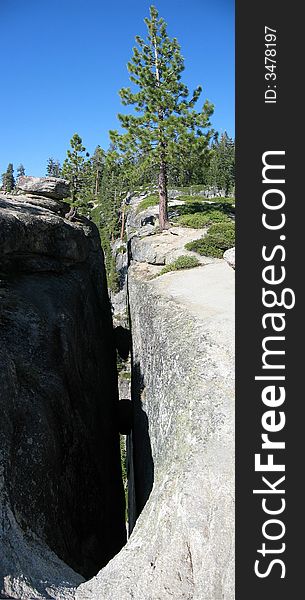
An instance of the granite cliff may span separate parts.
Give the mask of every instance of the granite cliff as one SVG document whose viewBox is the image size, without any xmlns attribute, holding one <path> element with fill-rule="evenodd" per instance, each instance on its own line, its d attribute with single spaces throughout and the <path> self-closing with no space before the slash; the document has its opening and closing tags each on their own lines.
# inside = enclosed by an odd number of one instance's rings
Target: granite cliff
<svg viewBox="0 0 305 600">
<path fill-rule="evenodd" d="M 74 596 L 73 590 L 80 582 L 96 573 L 123 545 L 126 539 L 123 487 L 121 477 L 118 424 L 118 399 L 114 337 L 102 254 L 97 228 L 89 221 L 82 217 L 69 221 L 65 216 L 70 208 L 58 198 L 68 192 L 65 184 L 51 179 L 31 182 L 31 178 L 23 178 L 27 194 L 0 196 L 0 298 L 1 374 L 0 395 L 1 411 L 0 436 L 0 598 L 69 598 Z"/>
</svg>

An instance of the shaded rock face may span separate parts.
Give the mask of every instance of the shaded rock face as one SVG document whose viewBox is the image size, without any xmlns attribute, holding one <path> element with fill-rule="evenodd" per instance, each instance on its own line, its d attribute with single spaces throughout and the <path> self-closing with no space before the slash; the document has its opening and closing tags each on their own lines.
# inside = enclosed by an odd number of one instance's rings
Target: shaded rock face
<svg viewBox="0 0 305 600">
<path fill-rule="evenodd" d="M 69 182 L 65 179 L 53 177 L 42 177 L 22 176 L 17 179 L 17 188 L 27 193 L 32 194 L 44 196 L 60 200 L 68 197 L 70 188 Z"/>
<path fill-rule="evenodd" d="M 118 427 L 118 400 L 113 332 L 104 268 L 98 233 L 94 225 L 82 217 L 71 223 L 60 216 L 67 208 L 52 200 L 48 206 L 23 196 L 0 198 L 0 363 L 0 411 L 0 597 L 21 598 L 72 598 L 73 588 L 85 577 L 93 576 L 124 544 L 126 537 L 124 509 L 124 493 L 121 478 Z"/>
</svg>

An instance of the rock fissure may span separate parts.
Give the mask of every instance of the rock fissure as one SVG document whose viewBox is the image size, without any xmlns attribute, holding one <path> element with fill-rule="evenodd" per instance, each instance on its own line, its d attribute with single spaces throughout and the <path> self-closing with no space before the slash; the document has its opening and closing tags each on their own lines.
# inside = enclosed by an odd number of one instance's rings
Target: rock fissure
<svg viewBox="0 0 305 600">
<path fill-rule="evenodd" d="M 234 507 L 234 286 L 231 254 L 227 261 L 201 256 L 198 267 L 164 273 L 161 268 L 187 253 L 184 247 L 189 240 L 202 237 L 207 231 L 180 227 L 160 233 L 155 209 L 138 212 L 139 199 L 133 198 L 127 214 L 128 243 L 118 240 L 113 244 L 120 289 L 109 302 L 103 258 L 97 230 L 93 224 L 82 217 L 71 222 L 64 218 L 68 207 L 61 201 L 66 185 L 48 178 L 48 182 L 24 181 L 22 196 L 0 198 L 1 246 L 3 253 L 0 278 L 1 368 L 0 481 L 0 554 L 1 596 L 14 599 L 51 598 L 58 600 L 171 600 L 231 600 L 234 596 Z M 120 459 L 126 455 L 125 487 L 128 481 L 129 538 L 126 544 L 124 497 Z M 56 185 L 56 197 L 49 197 Z"/>
</svg>

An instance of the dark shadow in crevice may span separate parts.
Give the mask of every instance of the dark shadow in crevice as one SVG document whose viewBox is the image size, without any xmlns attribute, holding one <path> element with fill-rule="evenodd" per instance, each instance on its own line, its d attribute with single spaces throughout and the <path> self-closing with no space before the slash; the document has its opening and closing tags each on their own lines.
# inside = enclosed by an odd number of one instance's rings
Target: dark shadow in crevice
<svg viewBox="0 0 305 600">
<path fill-rule="evenodd" d="M 132 377 L 131 390 L 133 409 L 132 417 L 133 422 L 132 433 L 127 439 L 128 497 L 129 534 L 131 534 L 137 519 L 144 507 L 148 499 L 152 489 L 154 481 L 154 465 L 150 440 L 148 418 L 146 413 L 143 409 L 142 401 L 145 394 L 145 386 L 139 363 L 134 363 L 132 370 Z"/>
<path fill-rule="evenodd" d="M 118 419 L 119 431 L 121 435 L 128 435 L 131 433 L 133 422 L 132 424 L 133 419 L 132 416 L 133 410 L 133 406 L 132 402 L 129 398 L 127 399 L 120 399 L 118 406 Z"/>
<path fill-rule="evenodd" d="M 116 348 L 121 359 L 126 361 L 128 358 L 131 347 L 131 334 L 130 330 L 121 326 L 114 327 L 114 335 Z"/>
</svg>

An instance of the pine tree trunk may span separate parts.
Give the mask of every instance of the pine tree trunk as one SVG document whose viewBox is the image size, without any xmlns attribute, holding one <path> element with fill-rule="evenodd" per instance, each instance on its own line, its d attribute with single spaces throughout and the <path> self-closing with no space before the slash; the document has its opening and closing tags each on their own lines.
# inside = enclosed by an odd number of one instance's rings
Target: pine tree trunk
<svg viewBox="0 0 305 600">
<path fill-rule="evenodd" d="M 167 180 L 166 163 L 163 161 L 161 161 L 158 181 L 159 203 L 159 222 L 161 231 L 168 229 L 169 225 L 168 216 L 168 203 L 167 184 Z"/>
</svg>

